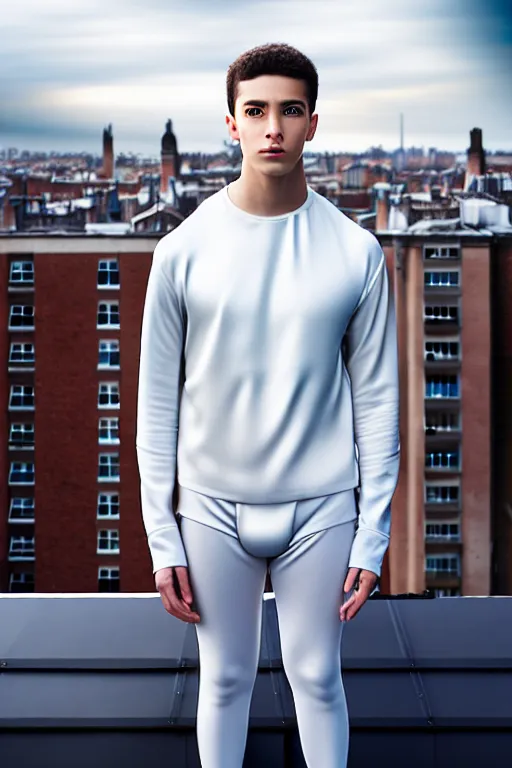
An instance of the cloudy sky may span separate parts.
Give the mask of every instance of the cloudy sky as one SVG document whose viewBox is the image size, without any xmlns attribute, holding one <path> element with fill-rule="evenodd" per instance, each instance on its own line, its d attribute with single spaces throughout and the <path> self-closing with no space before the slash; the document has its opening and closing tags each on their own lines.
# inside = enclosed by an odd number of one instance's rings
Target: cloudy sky
<svg viewBox="0 0 512 768">
<path fill-rule="evenodd" d="M 486 149 L 512 148 L 512 9 L 510 0 L 229 0 L 18 0 L 3 4 L 0 16 L 0 146 L 49 150 L 86 150 L 100 154 L 103 126 L 113 123 L 115 152 L 130 151 L 158 155 L 166 120 L 171 117 L 181 151 L 218 151 L 227 135 L 225 85 L 226 68 L 242 51 L 265 42 L 286 42 L 299 48 L 313 60 L 319 72 L 318 127 L 314 140 L 305 146 L 312 151 L 362 151 L 374 144 L 393 150 L 399 143 L 399 113 L 404 112 L 405 144 L 465 151 L 471 127 L 482 127 Z"/>
</svg>

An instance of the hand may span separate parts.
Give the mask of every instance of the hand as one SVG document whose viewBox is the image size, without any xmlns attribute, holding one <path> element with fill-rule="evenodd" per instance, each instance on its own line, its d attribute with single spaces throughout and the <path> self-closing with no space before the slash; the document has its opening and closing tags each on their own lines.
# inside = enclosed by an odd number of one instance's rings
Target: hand
<svg viewBox="0 0 512 768">
<path fill-rule="evenodd" d="M 157 590 L 160 594 L 165 610 L 172 615 L 185 622 L 192 623 L 197 623 L 201 620 L 199 614 L 191 609 L 193 598 L 189 582 L 188 569 L 186 566 L 177 566 L 175 567 L 167 567 L 160 569 L 155 572 L 155 582 Z M 179 585 L 179 593 L 175 588 L 175 579 Z"/>
<path fill-rule="evenodd" d="M 340 621 L 348 621 L 356 615 L 373 590 L 378 580 L 378 575 L 371 571 L 353 567 L 349 569 L 344 586 L 344 593 L 348 593 L 353 587 L 356 581 L 359 582 L 353 594 L 347 601 L 343 603 L 340 609 Z"/>
</svg>

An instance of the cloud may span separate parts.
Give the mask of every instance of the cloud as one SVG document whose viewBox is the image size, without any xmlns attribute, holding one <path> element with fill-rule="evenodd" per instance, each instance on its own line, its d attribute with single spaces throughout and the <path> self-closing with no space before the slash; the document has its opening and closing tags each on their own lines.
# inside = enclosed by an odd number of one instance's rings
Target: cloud
<svg viewBox="0 0 512 768">
<path fill-rule="evenodd" d="M 482 127 L 487 148 L 508 143 L 512 108 L 505 96 L 510 76 L 505 66 L 512 50 L 512 35 L 504 3 L 475 0 L 418 0 L 413 4 L 404 0 L 346 0 L 342 3 L 326 0 L 224 0 L 188 0 L 187 4 L 171 0 L 111 0 L 107 7 L 98 0 L 45 0 L 20 0 L 2 10 L 3 37 L 0 64 L 3 75 L 0 85 L 0 143 L 36 149 L 83 149 L 100 152 L 102 126 L 113 122 L 115 151 L 139 151 L 157 154 L 166 119 L 171 116 L 181 150 L 216 151 L 227 136 L 225 85 L 226 68 L 242 51 L 264 42 L 289 42 L 311 57 L 319 71 L 319 128 L 309 150 L 364 150 L 369 143 L 380 143 L 391 148 L 397 145 L 399 112 L 405 112 L 406 143 L 466 148 L 469 130 L 476 125 Z"/>
</svg>

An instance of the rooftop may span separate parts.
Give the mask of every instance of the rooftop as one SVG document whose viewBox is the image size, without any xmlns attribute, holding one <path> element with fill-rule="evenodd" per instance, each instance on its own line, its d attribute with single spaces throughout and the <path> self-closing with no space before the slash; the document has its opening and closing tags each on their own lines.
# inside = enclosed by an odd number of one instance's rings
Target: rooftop
<svg viewBox="0 0 512 768">
<path fill-rule="evenodd" d="M 195 732 L 199 668 L 195 628 L 167 614 L 157 593 L 109 594 L 0 594 L 0 755 L 4 768 L 91 767 L 157 765 L 164 750 L 172 756 L 172 767 L 199 766 Z M 355 620 L 344 627 L 342 650 L 343 679 L 348 702 L 351 733 L 349 768 L 375 766 L 476 767 L 509 765 L 512 727 L 512 597 L 480 597 L 428 598 L 432 595 L 376 595 L 369 599 Z M 304 766 L 297 729 L 293 698 L 282 666 L 277 616 L 272 592 L 264 598 L 259 667 L 251 705 L 245 766 Z"/>
</svg>

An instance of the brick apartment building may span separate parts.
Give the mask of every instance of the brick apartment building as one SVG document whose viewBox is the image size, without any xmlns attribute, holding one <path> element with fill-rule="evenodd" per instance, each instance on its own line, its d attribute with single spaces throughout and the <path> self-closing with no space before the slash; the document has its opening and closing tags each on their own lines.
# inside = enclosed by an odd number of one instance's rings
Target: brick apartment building
<svg viewBox="0 0 512 768">
<path fill-rule="evenodd" d="M 130 592 L 154 591 L 154 580 L 140 512 L 139 481 L 135 449 L 136 400 L 141 320 L 147 280 L 158 235 L 103 236 L 29 234 L 0 236 L 0 464 L 0 591 L 73 592 L 121 591 Z M 394 287 L 399 331 L 402 464 L 393 506 L 391 546 L 383 564 L 382 592 L 436 590 L 438 594 L 512 594 L 512 476 L 508 471 L 512 458 L 512 319 L 509 299 L 512 287 L 512 236 L 469 233 L 379 234 Z"/>
</svg>

